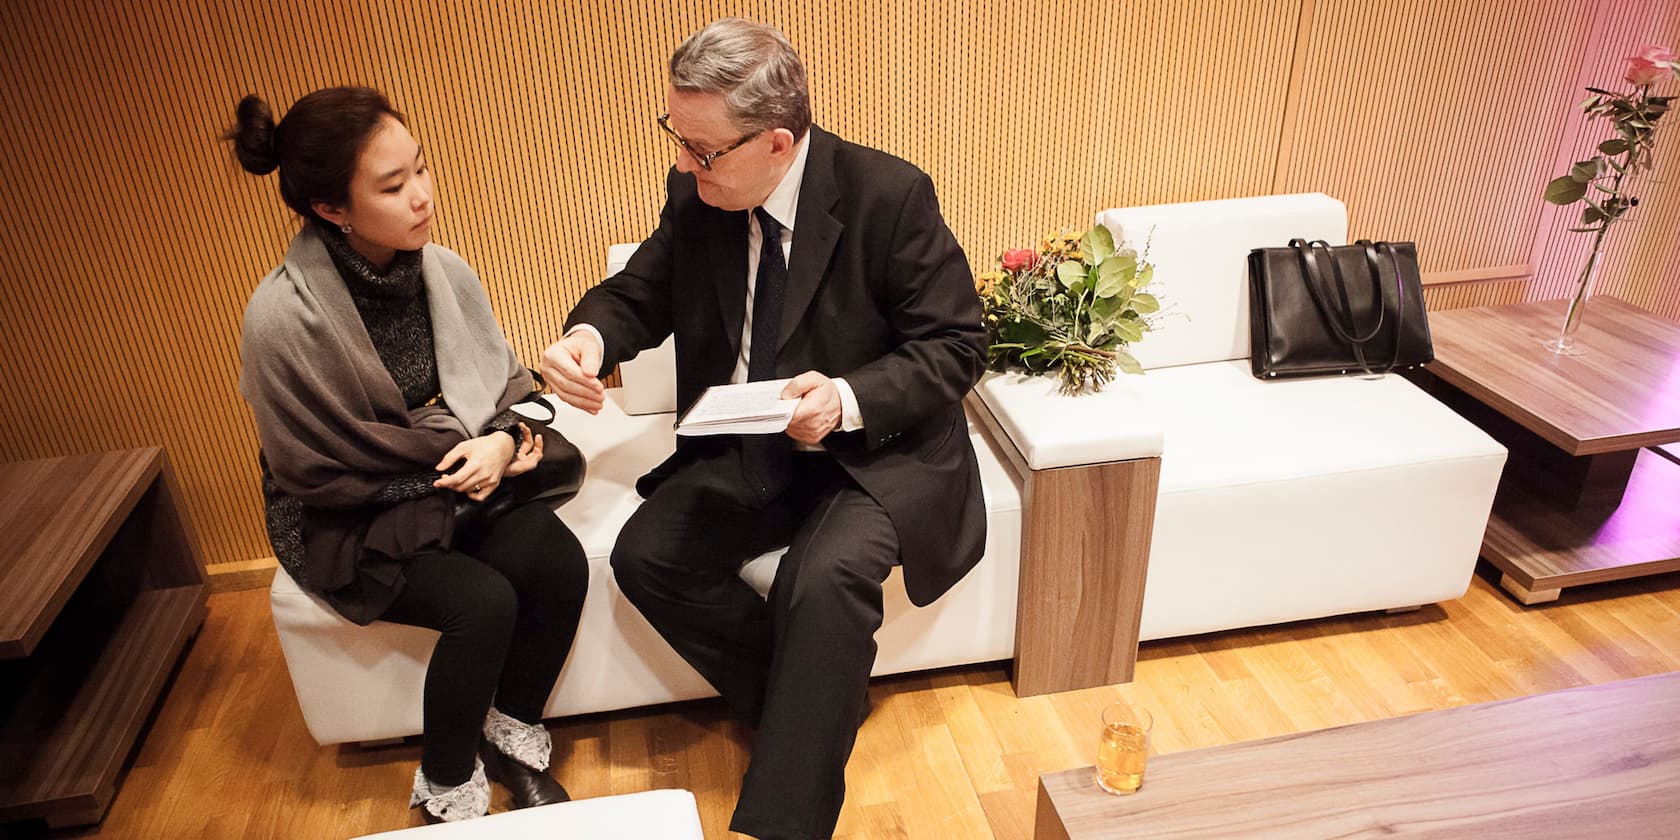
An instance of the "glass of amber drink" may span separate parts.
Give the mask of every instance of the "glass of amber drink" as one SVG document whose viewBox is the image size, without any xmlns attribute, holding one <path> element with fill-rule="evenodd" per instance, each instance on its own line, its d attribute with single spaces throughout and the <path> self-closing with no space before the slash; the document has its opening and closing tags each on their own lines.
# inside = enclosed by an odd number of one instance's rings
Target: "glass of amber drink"
<svg viewBox="0 0 1680 840">
<path fill-rule="evenodd" d="M 1149 736 L 1152 725 L 1152 717 L 1146 709 L 1121 701 L 1108 705 L 1102 713 L 1102 730 L 1096 765 L 1096 779 L 1099 786 L 1106 791 L 1116 794 L 1131 794 L 1141 788 L 1149 746 Z"/>
</svg>

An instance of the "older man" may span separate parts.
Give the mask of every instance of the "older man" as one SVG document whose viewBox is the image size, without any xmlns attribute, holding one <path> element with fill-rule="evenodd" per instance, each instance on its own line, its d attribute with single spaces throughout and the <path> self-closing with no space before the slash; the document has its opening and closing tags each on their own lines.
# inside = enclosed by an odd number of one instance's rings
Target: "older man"
<svg viewBox="0 0 1680 840">
<path fill-rule="evenodd" d="M 800 400 L 785 435 L 682 437 L 675 454 L 637 484 L 646 501 L 623 527 L 612 557 L 617 583 L 653 625 L 757 731 L 731 829 L 764 838 L 830 837 L 844 798 L 844 771 L 866 703 L 885 578 L 900 563 L 911 600 L 926 606 L 962 578 L 981 556 L 985 525 L 979 477 L 960 402 L 984 367 L 984 333 L 966 259 L 941 216 L 929 177 L 906 161 L 840 139 L 812 125 L 804 67 L 781 32 L 750 21 L 727 18 L 692 35 L 671 57 L 667 110 L 656 123 L 677 149 L 659 225 L 621 272 L 589 291 L 569 316 L 566 336 L 544 353 L 543 371 L 568 403 L 595 412 L 604 400 L 598 373 L 675 334 L 679 407 L 687 409 L 707 386 L 791 377 L 782 397 Z M 766 601 L 737 576 L 747 559 L 787 545 Z"/>
</svg>

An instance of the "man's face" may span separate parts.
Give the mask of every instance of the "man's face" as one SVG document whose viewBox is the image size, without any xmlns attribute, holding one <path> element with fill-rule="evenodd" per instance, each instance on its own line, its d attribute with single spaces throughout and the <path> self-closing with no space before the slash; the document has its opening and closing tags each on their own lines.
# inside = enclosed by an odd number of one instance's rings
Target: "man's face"
<svg viewBox="0 0 1680 840">
<path fill-rule="evenodd" d="M 735 125 L 728 115 L 728 109 L 722 94 L 685 92 L 668 87 L 667 96 L 668 122 L 670 129 L 682 138 L 693 152 L 678 146 L 676 168 L 695 177 L 700 198 L 707 204 L 725 210 L 734 211 L 751 209 L 763 203 L 785 172 L 790 161 L 791 134 L 783 130 L 766 131 L 713 160 L 709 171 L 702 166 L 695 153 L 702 155 L 730 147 L 750 133 Z"/>
</svg>

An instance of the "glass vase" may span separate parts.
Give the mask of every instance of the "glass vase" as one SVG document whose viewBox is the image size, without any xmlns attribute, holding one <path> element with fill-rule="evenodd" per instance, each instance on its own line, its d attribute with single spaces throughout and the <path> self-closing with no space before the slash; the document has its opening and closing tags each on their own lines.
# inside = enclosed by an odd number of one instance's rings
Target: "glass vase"
<svg viewBox="0 0 1680 840">
<path fill-rule="evenodd" d="M 1593 248 L 1575 286 L 1563 323 L 1557 337 L 1543 342 L 1545 349 L 1559 355 L 1582 355 L 1587 351 L 1576 342 L 1575 335 L 1580 326 L 1586 305 L 1591 295 L 1603 253 L 1603 240 L 1602 235 L 1595 240 Z"/>
</svg>

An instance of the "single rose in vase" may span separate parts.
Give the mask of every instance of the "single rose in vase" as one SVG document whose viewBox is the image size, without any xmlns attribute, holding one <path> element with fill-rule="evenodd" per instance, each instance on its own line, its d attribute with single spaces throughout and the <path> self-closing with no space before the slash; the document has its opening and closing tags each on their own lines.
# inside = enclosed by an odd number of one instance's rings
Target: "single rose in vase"
<svg viewBox="0 0 1680 840">
<path fill-rule="evenodd" d="M 1000 264 L 1003 269 L 1013 273 L 1029 270 L 1037 263 L 1037 254 L 1030 249 L 1019 249 L 1006 250 L 1000 259 Z"/>
<path fill-rule="evenodd" d="M 1624 78 L 1634 89 L 1626 93 L 1588 86 L 1591 96 L 1580 105 L 1590 119 L 1605 119 L 1615 135 L 1598 143 L 1594 154 L 1572 164 L 1569 173 L 1553 179 L 1545 187 L 1544 200 L 1560 206 L 1584 203 L 1579 224 L 1569 230 L 1593 235 L 1584 267 L 1576 278 L 1559 336 L 1543 343 L 1548 350 L 1563 355 L 1577 355 L 1584 352 L 1573 340 L 1592 290 L 1610 228 L 1640 202 L 1627 191 L 1637 183 L 1632 178 L 1652 169 L 1656 127 L 1678 97 L 1653 94 L 1653 87 L 1680 73 L 1673 50 L 1655 44 L 1642 47 L 1637 54 L 1627 57 Z"/>
</svg>

